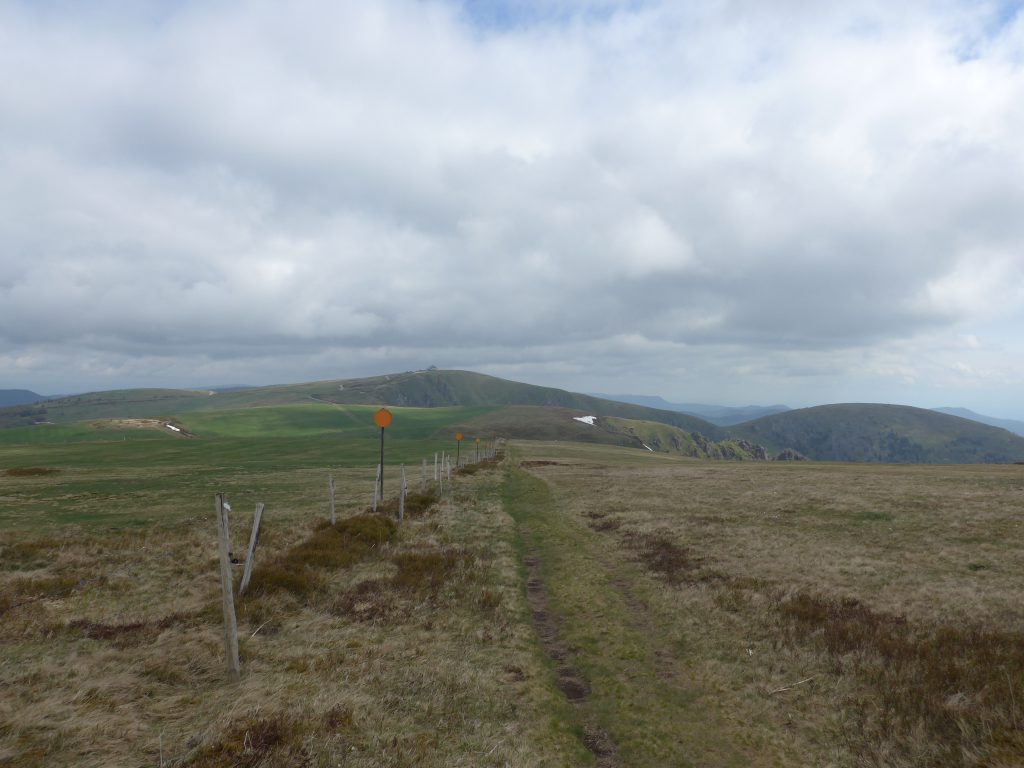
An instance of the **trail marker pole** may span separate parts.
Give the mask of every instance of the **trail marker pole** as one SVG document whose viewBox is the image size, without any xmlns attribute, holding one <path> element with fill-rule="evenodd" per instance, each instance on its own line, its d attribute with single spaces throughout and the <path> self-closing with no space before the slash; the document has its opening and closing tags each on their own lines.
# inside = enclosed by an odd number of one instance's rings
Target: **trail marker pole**
<svg viewBox="0 0 1024 768">
<path fill-rule="evenodd" d="M 329 476 L 328 482 L 330 509 L 330 521 L 333 526 L 336 522 L 335 487 L 333 477 Z"/>
<path fill-rule="evenodd" d="M 377 511 L 379 495 L 382 486 L 381 475 L 382 469 L 380 463 L 377 467 L 377 474 L 374 487 L 373 512 Z"/>
<path fill-rule="evenodd" d="M 380 429 L 380 464 L 381 470 L 378 479 L 380 500 L 383 501 L 384 492 L 383 485 L 384 445 L 384 429 L 391 425 L 393 418 L 391 412 L 385 408 L 381 408 L 375 414 L 374 419 L 375 423 Z"/>
<path fill-rule="evenodd" d="M 456 466 L 459 466 L 459 459 L 461 442 L 463 439 L 463 434 L 460 432 L 456 432 L 455 437 L 457 447 L 456 462 Z"/>
<path fill-rule="evenodd" d="M 224 639 L 227 669 L 229 677 L 233 682 L 240 678 L 240 667 L 236 617 L 233 599 L 233 582 L 229 552 L 229 534 L 227 510 L 223 493 L 216 493 L 215 498 L 215 507 L 219 538 L 219 553 L 222 591 L 222 604 L 225 624 Z"/>
<path fill-rule="evenodd" d="M 261 520 L 264 507 L 264 503 L 257 503 L 253 523 L 242 579 L 240 584 L 239 593 L 240 597 L 245 591 L 250 581 L 254 562 L 254 555 L 256 547 L 258 543 Z M 332 482 L 332 523 L 333 521 L 333 480 Z"/>
</svg>

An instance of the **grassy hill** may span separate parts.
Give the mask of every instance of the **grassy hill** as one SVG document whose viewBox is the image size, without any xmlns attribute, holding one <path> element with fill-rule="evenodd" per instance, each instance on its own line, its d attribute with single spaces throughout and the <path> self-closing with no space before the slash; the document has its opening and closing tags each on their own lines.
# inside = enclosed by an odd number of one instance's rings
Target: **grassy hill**
<svg viewBox="0 0 1024 768">
<path fill-rule="evenodd" d="M 173 420 L 197 436 L 340 436 L 365 430 L 371 409 L 381 406 L 410 409 L 396 425 L 396 435 L 415 423 L 418 436 L 448 441 L 457 429 L 468 435 L 604 443 L 697 457 L 756 458 L 762 445 L 771 456 L 789 448 L 816 460 L 928 463 L 1010 462 L 1024 460 L 1024 438 L 994 427 L 934 411 L 894 405 L 846 404 L 787 411 L 726 428 L 687 414 L 522 383 L 466 371 L 427 370 L 370 377 L 251 388 L 220 392 L 211 390 L 133 389 L 83 394 L 36 404 L 0 409 L 0 428 L 23 427 L 48 421 L 56 424 L 91 423 L 133 419 Z M 595 426 L 572 420 L 573 416 L 598 416 Z M 120 439 L 136 439 L 135 432 L 126 432 Z M 418 409 L 431 415 L 416 416 Z"/>
<path fill-rule="evenodd" d="M 759 419 L 733 428 L 733 435 L 764 445 L 773 453 L 789 447 L 812 459 L 838 461 L 913 463 L 1003 463 L 1024 460 L 1024 439 L 1005 430 L 929 410 L 905 406 L 870 404 L 839 404 L 795 410 Z"/>
<path fill-rule="evenodd" d="M 599 416 L 615 416 L 628 419 L 656 421 L 717 438 L 723 436 L 723 431 L 709 422 L 687 414 L 609 400 L 555 388 L 531 385 L 467 371 L 448 371 L 434 370 L 412 372 L 340 382 L 335 390 L 314 393 L 319 400 L 342 403 L 378 403 L 388 405 L 421 407 L 498 405 L 505 406 L 542 406 L 572 409 Z"/>
<path fill-rule="evenodd" d="M 464 407 L 542 406 L 575 409 L 589 414 L 662 422 L 689 431 L 697 431 L 712 439 L 723 437 L 722 430 L 706 421 L 684 414 L 611 401 L 558 389 L 515 382 L 471 372 L 434 370 L 401 373 L 375 377 L 250 388 L 226 392 L 162 389 L 134 389 L 82 394 L 41 404 L 12 421 L 14 410 L 7 413 L 8 421 L 4 423 L 4 413 L 0 410 L 0 426 L 15 426 L 40 421 L 64 422 L 116 418 L 159 418 L 186 414 L 260 407 L 316 403 L 343 405 L 379 405 L 423 408 Z"/>
</svg>

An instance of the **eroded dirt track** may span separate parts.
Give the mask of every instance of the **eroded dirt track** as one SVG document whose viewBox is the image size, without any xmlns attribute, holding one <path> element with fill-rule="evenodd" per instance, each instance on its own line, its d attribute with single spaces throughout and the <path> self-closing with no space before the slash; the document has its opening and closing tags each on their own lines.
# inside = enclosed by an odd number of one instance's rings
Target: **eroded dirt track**
<svg viewBox="0 0 1024 768">
<path fill-rule="evenodd" d="M 578 704 L 586 699 L 590 693 L 590 683 L 578 667 L 572 662 L 576 652 L 564 641 L 559 630 L 560 619 L 549 605 L 547 593 L 542 575 L 541 562 L 529 528 L 521 525 L 520 532 L 527 549 L 523 561 L 527 574 L 527 598 L 533 624 L 543 651 L 551 660 L 555 669 L 555 684 L 570 703 Z M 608 732 L 592 722 L 582 722 L 583 743 L 597 759 L 597 765 L 603 768 L 618 768 L 622 765 L 619 759 L 617 746 Z"/>
</svg>

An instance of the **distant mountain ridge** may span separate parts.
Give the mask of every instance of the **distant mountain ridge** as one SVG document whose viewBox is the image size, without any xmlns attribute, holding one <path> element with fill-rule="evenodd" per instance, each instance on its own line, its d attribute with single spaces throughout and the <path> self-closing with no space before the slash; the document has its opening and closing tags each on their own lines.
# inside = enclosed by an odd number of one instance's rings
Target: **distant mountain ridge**
<svg viewBox="0 0 1024 768">
<path fill-rule="evenodd" d="M 1017 435 L 1024 436 L 1024 421 L 1006 419 L 983 415 L 962 407 L 944 407 L 932 409 L 932 410 L 989 425 L 1005 429 Z"/>
<path fill-rule="evenodd" d="M 727 427 L 782 412 L 792 409 L 784 405 L 757 406 L 753 405 L 738 407 L 690 403 L 672 403 L 659 396 L 633 395 L 614 395 L 593 393 L 596 397 L 665 410 L 670 410 L 689 414 L 723 427 Z"/>
<path fill-rule="evenodd" d="M 26 389 L 0 389 L 0 407 L 7 407 L 30 404 L 46 399 L 46 397 Z"/>
</svg>

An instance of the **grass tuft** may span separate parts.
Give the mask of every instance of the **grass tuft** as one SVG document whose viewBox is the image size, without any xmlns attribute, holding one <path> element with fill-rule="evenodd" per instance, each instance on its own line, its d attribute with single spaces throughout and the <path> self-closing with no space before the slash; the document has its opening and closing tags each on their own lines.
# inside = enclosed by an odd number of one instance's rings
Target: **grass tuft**
<svg viewBox="0 0 1024 768">
<path fill-rule="evenodd" d="M 285 561 L 279 559 L 259 566 L 253 571 L 250 583 L 250 594 L 256 596 L 283 591 L 290 593 L 297 597 L 303 597 L 319 591 L 323 588 L 323 580 L 308 567 Z"/>
<path fill-rule="evenodd" d="M 694 557 L 688 548 L 679 546 L 665 536 L 658 534 L 639 534 L 627 533 L 626 538 L 629 543 L 638 553 L 640 559 L 649 569 L 663 578 L 670 584 L 695 583 L 714 580 L 722 577 L 717 574 L 703 569 L 701 559 Z M 609 526 L 613 529 L 619 526 Z"/>
<path fill-rule="evenodd" d="M 259 718 L 252 717 L 232 724 L 216 743 L 204 748 L 186 764 L 194 768 L 225 768 L 229 766 L 247 768 L 269 764 L 277 766 L 303 765 L 307 763 L 301 754 L 288 755 L 288 745 L 301 737 L 301 733 L 294 723 L 280 716 Z M 272 757 L 274 762 L 267 763 Z"/>
<path fill-rule="evenodd" d="M 343 705 L 336 705 L 326 712 L 323 719 L 324 725 L 329 731 L 336 732 L 346 732 L 353 733 L 359 730 L 355 722 L 352 709 Z"/>
<path fill-rule="evenodd" d="M 60 470 L 56 468 L 42 467 L 22 467 L 18 468 L 10 468 L 5 471 L 6 475 L 14 477 L 43 476 L 57 474 Z"/>
<path fill-rule="evenodd" d="M 138 646 L 153 640 L 163 631 L 174 626 L 185 624 L 190 617 L 184 614 L 173 614 L 154 621 L 127 622 L 118 624 L 110 624 L 83 619 L 75 619 L 68 624 L 68 629 L 73 633 L 91 639 L 107 641 L 116 648 L 121 649 Z"/>
<path fill-rule="evenodd" d="M 387 622 L 396 610 L 395 600 L 387 582 L 383 580 L 364 580 L 348 590 L 334 605 L 331 612 L 340 616 L 345 616 L 353 620 L 366 623 L 378 623 Z"/>
<path fill-rule="evenodd" d="M 384 516 L 368 514 L 364 514 L 338 521 L 334 527 L 338 533 L 369 544 L 381 544 L 393 540 L 397 532 L 397 524 L 392 520 Z"/>
<path fill-rule="evenodd" d="M 42 538 L 22 541 L 12 541 L 4 544 L 0 553 L 0 569 L 12 571 L 17 570 L 30 570 L 44 567 L 50 564 L 54 558 L 54 550 L 58 550 L 63 542 L 54 538 Z"/>
<path fill-rule="evenodd" d="M 397 525 L 391 520 L 380 515 L 364 514 L 341 520 L 334 525 L 320 526 L 306 539 L 291 548 L 281 556 L 256 568 L 253 573 L 251 584 L 252 593 L 256 595 L 284 590 L 298 597 L 314 593 L 323 589 L 324 581 L 311 569 L 326 568 L 335 569 L 349 567 L 362 560 L 373 548 L 393 540 L 397 532 Z"/>
<path fill-rule="evenodd" d="M 434 510 L 436 504 L 439 499 L 434 490 L 428 490 L 408 493 L 405 501 L 404 516 L 408 518 L 422 517 Z M 397 517 L 399 509 L 399 500 L 397 496 L 388 499 L 378 505 L 377 514 L 393 518 Z"/>
<path fill-rule="evenodd" d="M 437 593 L 444 584 L 462 567 L 469 563 L 472 559 L 467 553 L 456 550 L 403 553 L 395 556 L 392 561 L 398 570 L 392 580 L 393 587 L 400 591 L 409 592 L 424 592 Z"/>
<path fill-rule="evenodd" d="M 25 603 L 43 599 L 58 599 L 66 597 L 84 584 L 83 580 L 73 574 L 64 575 L 13 579 L 4 585 L 4 590 L 0 597 L 0 615 Z"/>
</svg>

